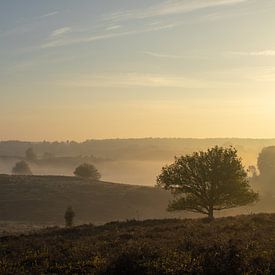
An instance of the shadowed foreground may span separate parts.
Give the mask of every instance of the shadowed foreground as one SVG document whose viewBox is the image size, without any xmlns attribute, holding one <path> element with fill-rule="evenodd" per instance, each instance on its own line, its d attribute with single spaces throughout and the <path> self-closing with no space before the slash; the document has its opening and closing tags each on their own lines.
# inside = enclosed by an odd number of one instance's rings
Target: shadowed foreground
<svg viewBox="0 0 275 275">
<path fill-rule="evenodd" d="M 205 220 L 154 220 L 142 221 L 114 222 L 101 226 L 84 225 L 70 229 L 48 229 L 29 235 L 2 237 L 0 241 L 0 274 L 56 273 L 60 274 L 73 273 L 81 274 L 85 273 L 94 274 L 181 274 L 185 273 L 202 274 L 275 274 L 275 214 L 259 214 L 255 215 L 221 218 L 209 223 Z"/>
</svg>

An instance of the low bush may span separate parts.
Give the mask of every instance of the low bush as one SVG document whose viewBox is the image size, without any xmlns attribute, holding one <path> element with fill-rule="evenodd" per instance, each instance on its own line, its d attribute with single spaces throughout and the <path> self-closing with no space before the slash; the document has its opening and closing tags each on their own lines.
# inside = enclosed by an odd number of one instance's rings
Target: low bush
<svg viewBox="0 0 275 275">
<path fill-rule="evenodd" d="M 26 235 L 2 237 L 0 241 L 0 274 L 135 274 L 275 274 L 275 214 L 260 214 L 256 215 L 222 218 L 209 223 L 204 220 L 157 220 L 118 222 L 114 222 L 101 226 L 86 225 L 67 229 L 49 229 Z"/>
</svg>

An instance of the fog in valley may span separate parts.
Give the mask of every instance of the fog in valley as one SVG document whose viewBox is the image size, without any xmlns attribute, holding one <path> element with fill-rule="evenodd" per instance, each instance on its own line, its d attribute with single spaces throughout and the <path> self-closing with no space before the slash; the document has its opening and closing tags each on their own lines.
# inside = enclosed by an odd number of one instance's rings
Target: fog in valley
<svg viewBox="0 0 275 275">
<path fill-rule="evenodd" d="M 0 0 L 0 275 L 23 274 L 160 275 L 203 274 L 265 275 L 275 274 L 275 11 L 275 0 L 49 0 Z"/>
<path fill-rule="evenodd" d="M 260 200 L 255 204 L 217 212 L 217 216 L 223 216 L 264 212 L 271 212 L 275 210 L 275 191 L 274 187 L 275 165 L 275 140 L 271 139 L 165 139 L 146 138 L 142 139 L 123 139 L 91 140 L 83 142 L 68 141 L 64 142 L 32 142 L 6 141 L 0 142 L 0 183 L 2 190 L 0 197 L 0 215 L 3 221 L 8 221 L 8 228 L 12 227 L 10 222 L 15 222 L 16 230 L 32 224 L 31 228 L 40 224 L 63 223 L 63 209 L 72 204 L 78 213 L 75 223 L 79 224 L 88 222 L 92 219 L 94 223 L 99 224 L 118 219 L 131 219 L 200 217 L 200 215 L 185 212 L 167 212 L 167 205 L 172 198 L 169 192 L 156 187 L 158 176 L 162 173 L 162 168 L 173 163 L 176 157 L 190 155 L 200 150 L 205 151 L 218 145 L 222 148 L 236 148 L 238 154 L 247 173 L 248 181 L 252 188 L 260 194 Z M 76 168 L 84 164 L 93 165 L 101 175 L 100 182 L 77 177 Z M 17 222 L 23 223 L 18 227 Z M 18 210 L 19 205 L 23 207 Z"/>
<path fill-rule="evenodd" d="M 25 159 L 26 149 L 33 148 L 37 158 L 29 163 L 29 164 L 34 175 L 61 175 L 72 176 L 75 168 L 83 162 L 90 162 L 96 165 L 101 174 L 103 180 L 112 182 L 139 185 L 154 186 L 156 182 L 156 177 L 161 171 L 162 167 L 173 162 L 175 156 L 189 154 L 199 150 L 205 150 L 213 146 L 218 145 L 227 147 L 232 146 L 236 147 L 241 158 L 247 169 L 251 166 L 257 167 L 257 162 L 258 156 L 263 148 L 271 146 L 275 144 L 275 140 L 245 139 L 132 139 L 118 140 L 92 140 L 81 143 L 73 142 L 56 142 L 52 143 L 48 142 L 33 143 L 29 142 L 19 142 L 13 141 L 0 143 L 0 173 L 5 174 L 10 174 L 13 166 L 20 160 Z"/>
</svg>

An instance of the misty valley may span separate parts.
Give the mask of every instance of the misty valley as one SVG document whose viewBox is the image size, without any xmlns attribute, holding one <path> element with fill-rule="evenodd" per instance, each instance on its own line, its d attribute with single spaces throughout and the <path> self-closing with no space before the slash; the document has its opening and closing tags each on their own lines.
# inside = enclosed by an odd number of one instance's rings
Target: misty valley
<svg viewBox="0 0 275 275">
<path fill-rule="evenodd" d="M 275 140 L 245 139 L 156 139 L 149 138 L 145 139 L 133 139 L 93 140 L 78 143 L 73 141 L 63 142 L 39 142 L 35 143 L 11 141 L 7 142 L 0 142 L 0 173 L 5 174 L 10 174 L 15 163 L 26 158 L 26 152 L 30 147 L 34 150 L 36 157 L 29 164 L 34 175 L 61 175 L 72 176 L 76 166 L 86 162 L 90 162 L 96 165 L 102 175 L 102 179 L 106 181 L 138 185 L 154 186 L 157 176 L 164 165 L 172 163 L 175 156 L 187 154 L 199 150 L 203 150 L 217 145 L 222 146 L 235 146 L 246 167 L 253 166 L 257 167 L 257 162 L 258 156 L 262 149 L 271 146 L 275 144 Z"/>
<path fill-rule="evenodd" d="M 0 275 L 83 275 L 275 275 L 275 4 L 275 0 L 51 0 L 0 0 Z"/>
<path fill-rule="evenodd" d="M 240 254 L 244 256 L 244 247 L 260 232 L 269 232 L 273 244 L 275 215 L 258 213 L 273 213 L 275 209 L 275 196 L 273 183 L 275 176 L 275 146 L 270 146 L 275 140 L 262 140 L 204 139 L 130 139 L 128 140 L 93 140 L 82 143 L 70 142 L 53 143 L 47 142 L 34 143 L 14 141 L 0 143 L 1 160 L 0 187 L 0 238 L 3 249 L 0 270 L 3 274 L 21 269 L 25 273 L 68 273 L 117 274 L 121 272 L 128 274 L 134 272 L 140 274 L 153 272 L 166 274 L 170 267 L 173 274 L 192 272 L 219 272 L 230 264 Z M 207 205 L 205 199 L 198 203 L 197 198 L 212 196 L 211 189 L 204 191 L 196 186 L 203 179 L 213 180 L 221 172 L 225 182 L 232 176 L 236 182 L 243 172 L 243 189 L 227 191 L 227 186 L 221 185 L 221 194 L 217 193 L 217 206 L 211 204 Z M 180 229 L 185 237 L 192 238 L 192 244 L 202 251 L 195 252 L 192 248 L 180 250 L 175 243 L 169 245 L 165 253 L 158 251 L 158 246 L 167 246 L 163 240 L 156 245 L 156 236 L 164 233 L 153 234 L 151 230 L 163 232 L 171 230 L 181 244 Z M 214 263 L 210 266 L 206 265 L 214 251 L 203 252 L 203 247 L 212 244 L 215 233 L 209 230 L 220 230 L 229 243 L 224 249 L 222 256 L 227 263 Z M 254 271 L 254 257 L 258 257 L 258 251 L 251 247 L 252 254 L 248 260 L 238 258 L 240 262 L 231 268 L 235 271 L 240 269 Z M 238 227 L 257 230 L 243 243 L 236 246 L 232 243 L 242 236 L 230 236 L 229 228 L 235 232 Z M 264 244 L 261 237 L 256 236 L 269 254 L 265 256 L 261 272 L 270 271 L 273 267 L 266 264 L 274 260 L 274 247 Z M 198 244 L 191 228 L 199 228 L 211 236 L 203 238 L 206 244 Z M 61 251 L 50 241 L 53 235 L 58 235 L 58 242 L 67 243 L 61 246 L 66 249 L 67 257 L 61 256 Z M 114 250 L 115 255 L 111 257 L 101 250 L 114 243 L 123 251 Z M 186 189 L 189 195 L 183 200 L 175 201 L 178 186 Z M 36 251 L 42 240 L 46 240 L 47 251 Z M 23 256 L 20 252 L 20 247 L 27 247 L 32 254 Z M 91 255 L 91 246 L 83 247 L 85 241 L 96 243 Z M 246 166 L 242 168 L 242 161 L 234 148 L 238 148 Z M 197 267 L 193 261 L 194 257 L 202 257 Z M 234 160 L 240 171 L 233 175 Z M 144 259 L 145 255 L 156 263 L 153 265 Z M 179 251 L 173 257 L 166 255 L 173 251 Z M 173 156 L 176 151 L 180 152 L 175 159 L 173 165 Z M 215 143 L 222 147 L 207 148 Z M 232 193 L 232 199 L 227 200 L 223 193 L 227 196 Z M 166 257 L 168 261 L 164 266 L 162 257 Z M 214 165 L 213 177 L 209 164 Z M 77 250 L 77 255 L 72 254 L 72 247 Z M 188 246 L 186 238 L 182 246 Z M 20 256 L 18 260 L 13 259 L 14 255 Z M 182 261 L 187 262 L 183 266 L 178 263 Z M 190 191 L 194 179 L 194 190 Z M 250 185 L 257 193 L 248 189 Z M 214 215 L 218 221 L 211 221 Z M 193 257 L 186 256 L 192 251 Z M 34 246 L 27 244 L 31 240 Z M 13 254 L 7 252 L 12 248 Z M 232 159 L 227 163 L 230 154 Z M 205 213 L 210 220 L 205 219 Z M 212 224 L 210 229 L 206 224 Z M 200 153 L 194 153 L 201 149 Z M 139 246 L 140 252 L 136 251 Z"/>
</svg>

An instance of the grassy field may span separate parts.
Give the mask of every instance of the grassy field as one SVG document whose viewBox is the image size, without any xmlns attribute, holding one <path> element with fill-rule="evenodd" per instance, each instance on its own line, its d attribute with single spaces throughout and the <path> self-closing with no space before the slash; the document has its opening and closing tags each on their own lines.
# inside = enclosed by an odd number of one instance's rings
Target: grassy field
<svg viewBox="0 0 275 275">
<path fill-rule="evenodd" d="M 89 181 L 74 177 L 54 176 L 18 176 L 0 175 L 0 234 L 4 231 L 12 231 L 12 232 L 29 230 L 45 226 L 64 225 L 64 213 L 67 207 L 71 205 L 76 213 L 75 224 L 78 225 L 86 223 L 101 224 L 112 221 L 122 221 L 128 219 L 135 219 L 140 220 L 151 219 L 200 217 L 197 215 L 180 212 L 170 213 L 166 211 L 167 206 L 171 196 L 169 192 L 155 188 L 105 182 Z M 218 216 L 256 213 L 263 212 L 275 212 L 275 198 L 271 196 L 262 196 L 259 202 L 255 205 L 224 211 L 215 214 Z"/>
<path fill-rule="evenodd" d="M 16 176 L 0 175 L 0 228 L 7 226 L 7 222 L 12 222 L 12 226 L 15 226 L 14 222 L 18 222 L 18 226 L 25 223 L 30 224 L 37 224 L 60 225 L 64 223 L 64 212 L 70 204 L 76 213 L 75 224 L 91 223 L 90 222 L 97 224 L 115 220 L 137 219 L 160 218 L 173 217 L 166 210 L 170 195 L 168 192 L 155 188 L 103 182 L 89 181 L 74 177 L 50 176 Z"/>
<path fill-rule="evenodd" d="M 254 215 L 220 218 L 210 223 L 203 219 L 193 220 L 158 220 L 114 222 L 101 226 L 85 225 L 69 229 L 61 229 L 55 228 L 42 230 L 32 234 L 6 237 L 0 238 L 0 274 L 113 274 L 275 274 L 275 214 L 258 214 Z"/>
</svg>

